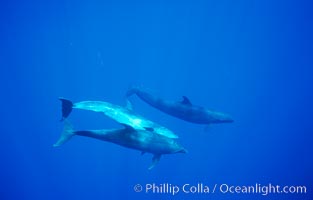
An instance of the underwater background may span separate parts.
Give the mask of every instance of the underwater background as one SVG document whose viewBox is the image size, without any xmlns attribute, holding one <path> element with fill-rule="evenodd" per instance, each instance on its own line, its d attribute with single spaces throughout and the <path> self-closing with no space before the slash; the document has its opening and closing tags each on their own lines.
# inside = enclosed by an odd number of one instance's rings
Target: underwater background
<svg viewBox="0 0 313 200">
<path fill-rule="evenodd" d="M 1 132 L 0 199 L 6 200 L 17 199 L 37 200 L 42 199 L 225 199 L 312 199 L 313 175 L 312 143 L 313 125 L 313 24 L 312 1 L 269 0 L 259 1 L 170 1 L 128 1 L 124 0 L 108 1 L 103 0 L 77 1 L 72 0 L 40 1 L 5 0 L 0 2 L 0 44 Z M 125 106 L 124 94 L 132 84 L 138 84 L 149 89 L 162 98 L 179 102 L 186 95 L 192 103 L 230 114 L 235 119 L 234 123 L 203 125 L 189 123 L 165 114 L 149 106 L 136 97 L 132 98 L 136 112 L 172 130 L 179 135 L 179 142 L 188 150 L 187 154 L 164 155 L 157 166 L 151 172 L 147 169 L 151 162 L 151 154 L 140 155 L 139 151 L 129 149 L 105 142 L 77 136 L 58 148 L 52 146 L 62 133 L 61 105 L 57 97 L 64 97 L 74 101 L 99 100 Z M 181 192 L 174 196 L 170 193 L 134 192 L 135 184 L 147 185 L 152 183 L 177 185 L 202 183 L 211 187 L 215 184 L 227 184 L 237 186 L 261 184 L 306 186 L 307 194 L 234 194 L 217 192 L 213 194 L 188 194 Z M 76 129 L 95 129 L 118 128 L 122 126 L 99 113 L 74 110 L 69 118 Z"/>
</svg>

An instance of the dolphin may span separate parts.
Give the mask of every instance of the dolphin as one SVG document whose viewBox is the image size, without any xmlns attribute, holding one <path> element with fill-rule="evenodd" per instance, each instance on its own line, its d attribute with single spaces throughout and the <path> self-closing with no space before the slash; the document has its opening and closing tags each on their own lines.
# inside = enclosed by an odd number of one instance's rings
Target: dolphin
<svg viewBox="0 0 313 200">
<path fill-rule="evenodd" d="M 233 122 L 233 119 L 227 114 L 210 110 L 201 106 L 193 105 L 189 99 L 185 96 L 183 96 L 183 100 L 179 102 L 169 101 L 160 98 L 155 96 L 140 87 L 134 86 L 127 91 L 126 96 L 127 100 L 131 96 L 135 94 L 142 100 L 151 106 L 165 113 L 183 120 L 193 123 L 201 124 L 222 123 L 226 123 Z"/>
<path fill-rule="evenodd" d="M 96 112 L 100 112 L 120 123 L 128 125 L 138 130 L 148 130 L 153 132 L 157 134 L 165 136 L 169 138 L 178 138 L 178 136 L 169 129 L 147 119 L 135 113 L 129 108 L 123 107 L 106 102 L 102 101 L 85 101 L 74 103 L 74 104 L 69 100 L 63 98 L 59 98 L 62 103 L 62 117 L 61 121 L 68 117 L 71 112 L 73 108 L 78 109 L 87 110 Z"/>
<path fill-rule="evenodd" d="M 144 130 L 137 130 L 130 126 L 125 124 L 123 124 L 125 128 L 117 129 L 86 130 L 81 130 L 77 131 L 73 129 L 73 127 L 69 121 L 66 118 L 64 121 L 64 128 L 60 138 L 53 146 L 57 147 L 63 144 L 70 139 L 75 135 L 89 137 L 97 139 L 104 141 L 115 143 L 115 144 L 129 148 L 138 150 L 142 152 L 142 154 L 147 152 L 153 154 L 152 163 L 148 169 L 151 170 L 158 163 L 160 159 L 163 154 L 187 153 L 187 150 L 175 140 L 162 135 L 156 134 L 150 131 Z"/>
</svg>

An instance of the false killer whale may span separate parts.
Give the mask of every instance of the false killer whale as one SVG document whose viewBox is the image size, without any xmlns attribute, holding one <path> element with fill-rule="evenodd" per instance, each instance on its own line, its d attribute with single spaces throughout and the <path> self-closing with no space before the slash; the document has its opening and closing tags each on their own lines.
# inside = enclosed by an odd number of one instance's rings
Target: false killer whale
<svg viewBox="0 0 313 200">
<path fill-rule="evenodd" d="M 137 130 L 148 130 L 153 132 L 157 134 L 165 136 L 169 138 L 178 138 L 178 136 L 168 129 L 139 115 L 135 114 L 130 108 L 123 107 L 106 102 L 102 101 L 85 101 L 74 103 L 74 104 L 69 100 L 63 98 L 59 98 L 62 103 L 62 117 L 61 121 L 68 117 L 71 112 L 73 108 L 78 109 L 87 110 L 97 112 L 102 112 L 107 116 L 113 119 L 119 123 L 125 124 L 130 126 Z"/>
<path fill-rule="evenodd" d="M 57 147 L 69 140 L 72 136 L 76 135 L 89 137 L 105 141 L 110 142 L 129 148 L 138 150 L 144 153 L 149 153 L 153 154 L 152 163 L 148 169 L 150 170 L 160 161 L 161 155 L 165 154 L 184 153 L 188 152 L 174 139 L 145 130 L 137 130 L 130 126 L 125 124 L 123 124 L 125 128 L 117 129 L 90 130 L 85 130 L 75 131 L 69 121 L 66 118 L 64 121 L 64 128 L 61 136 L 57 142 L 52 146 Z"/>
<path fill-rule="evenodd" d="M 140 87 L 134 86 L 127 91 L 126 96 L 127 100 L 131 96 L 135 94 L 142 100 L 153 107 L 165 113 L 183 120 L 194 123 L 201 124 L 222 123 L 226 123 L 233 122 L 233 119 L 229 115 L 220 112 L 216 112 L 200 106 L 194 105 L 191 102 L 186 96 L 183 96 L 183 100 L 180 102 L 168 101 L 155 96 L 146 91 Z"/>
</svg>

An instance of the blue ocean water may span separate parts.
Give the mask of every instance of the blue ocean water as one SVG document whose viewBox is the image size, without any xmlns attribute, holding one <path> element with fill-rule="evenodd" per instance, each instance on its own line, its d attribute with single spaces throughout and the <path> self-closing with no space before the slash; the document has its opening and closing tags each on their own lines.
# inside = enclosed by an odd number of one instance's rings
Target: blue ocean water
<svg viewBox="0 0 313 200">
<path fill-rule="evenodd" d="M 312 199 L 313 175 L 312 145 L 313 123 L 313 46 L 312 1 L 306 1 L 136 1 L 102 1 L 98 0 L 84 1 L 39 1 L 5 0 L 0 2 L 0 34 L 1 132 L 0 199 L 48 200 L 53 199 L 280 199 Z M 186 122 L 167 115 L 147 105 L 136 97 L 132 98 L 136 112 L 171 129 L 180 136 L 179 141 L 189 152 L 185 154 L 164 155 L 154 170 L 147 170 L 152 156 L 148 154 L 141 156 L 140 152 L 89 138 L 75 137 L 61 147 L 53 148 L 62 131 L 60 96 L 76 101 L 91 100 L 101 100 L 125 106 L 124 92 L 133 84 L 140 84 L 164 99 L 180 101 L 186 95 L 192 103 L 230 114 L 234 117 L 234 123 L 205 126 Z M 222 184 L 233 186 L 265 185 L 294 186 L 306 186 L 307 194 L 240 194 L 224 193 L 218 190 Z M 76 129 L 94 129 L 115 128 L 122 127 L 112 120 L 98 113 L 74 111 L 69 118 Z M 145 186 L 153 183 L 159 186 L 180 186 L 180 192 L 174 196 L 169 192 L 145 191 Z M 196 185 L 203 184 L 210 187 L 211 193 L 186 193 L 181 190 L 184 184 Z M 143 192 L 135 192 L 133 188 L 137 183 L 143 186 Z M 212 188 L 217 184 L 217 190 L 213 195 Z"/>
</svg>

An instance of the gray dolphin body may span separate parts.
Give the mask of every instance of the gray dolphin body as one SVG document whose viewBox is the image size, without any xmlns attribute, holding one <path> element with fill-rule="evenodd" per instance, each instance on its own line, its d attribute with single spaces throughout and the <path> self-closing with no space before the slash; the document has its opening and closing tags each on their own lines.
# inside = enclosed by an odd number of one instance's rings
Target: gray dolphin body
<svg viewBox="0 0 313 200">
<path fill-rule="evenodd" d="M 128 98 L 135 94 L 142 100 L 153 107 L 165 113 L 183 120 L 194 123 L 201 124 L 222 123 L 226 123 L 233 122 L 233 119 L 227 114 L 210 110 L 201 106 L 193 105 L 187 97 L 183 96 L 183 100 L 180 102 L 168 101 L 155 96 L 146 91 L 139 87 L 131 87 L 127 92 L 126 97 Z"/>
<path fill-rule="evenodd" d="M 187 151 L 174 139 L 169 138 L 162 135 L 156 134 L 150 131 L 144 130 L 136 130 L 132 127 L 124 124 L 125 128 L 119 129 L 90 130 L 83 130 L 77 131 L 73 130 L 72 125 L 66 119 L 65 121 L 64 129 L 60 139 L 53 145 L 56 147 L 61 145 L 70 139 L 74 135 L 89 137 L 113 143 L 129 148 L 138 150 L 143 153 L 147 152 L 153 154 L 152 164 L 150 165 L 149 170 L 153 168 L 158 162 L 163 154 L 186 153 Z"/>
<path fill-rule="evenodd" d="M 149 130 L 157 134 L 165 136 L 169 138 L 179 138 L 176 134 L 167 128 L 149 120 L 135 113 L 131 110 L 127 108 L 102 101 L 84 101 L 73 103 L 69 100 L 60 97 L 62 104 L 62 120 L 68 117 L 74 107 L 74 109 L 90 110 L 88 111 L 100 112 L 111 118 L 119 123 L 128 125 L 132 127 L 137 130 Z"/>
</svg>

